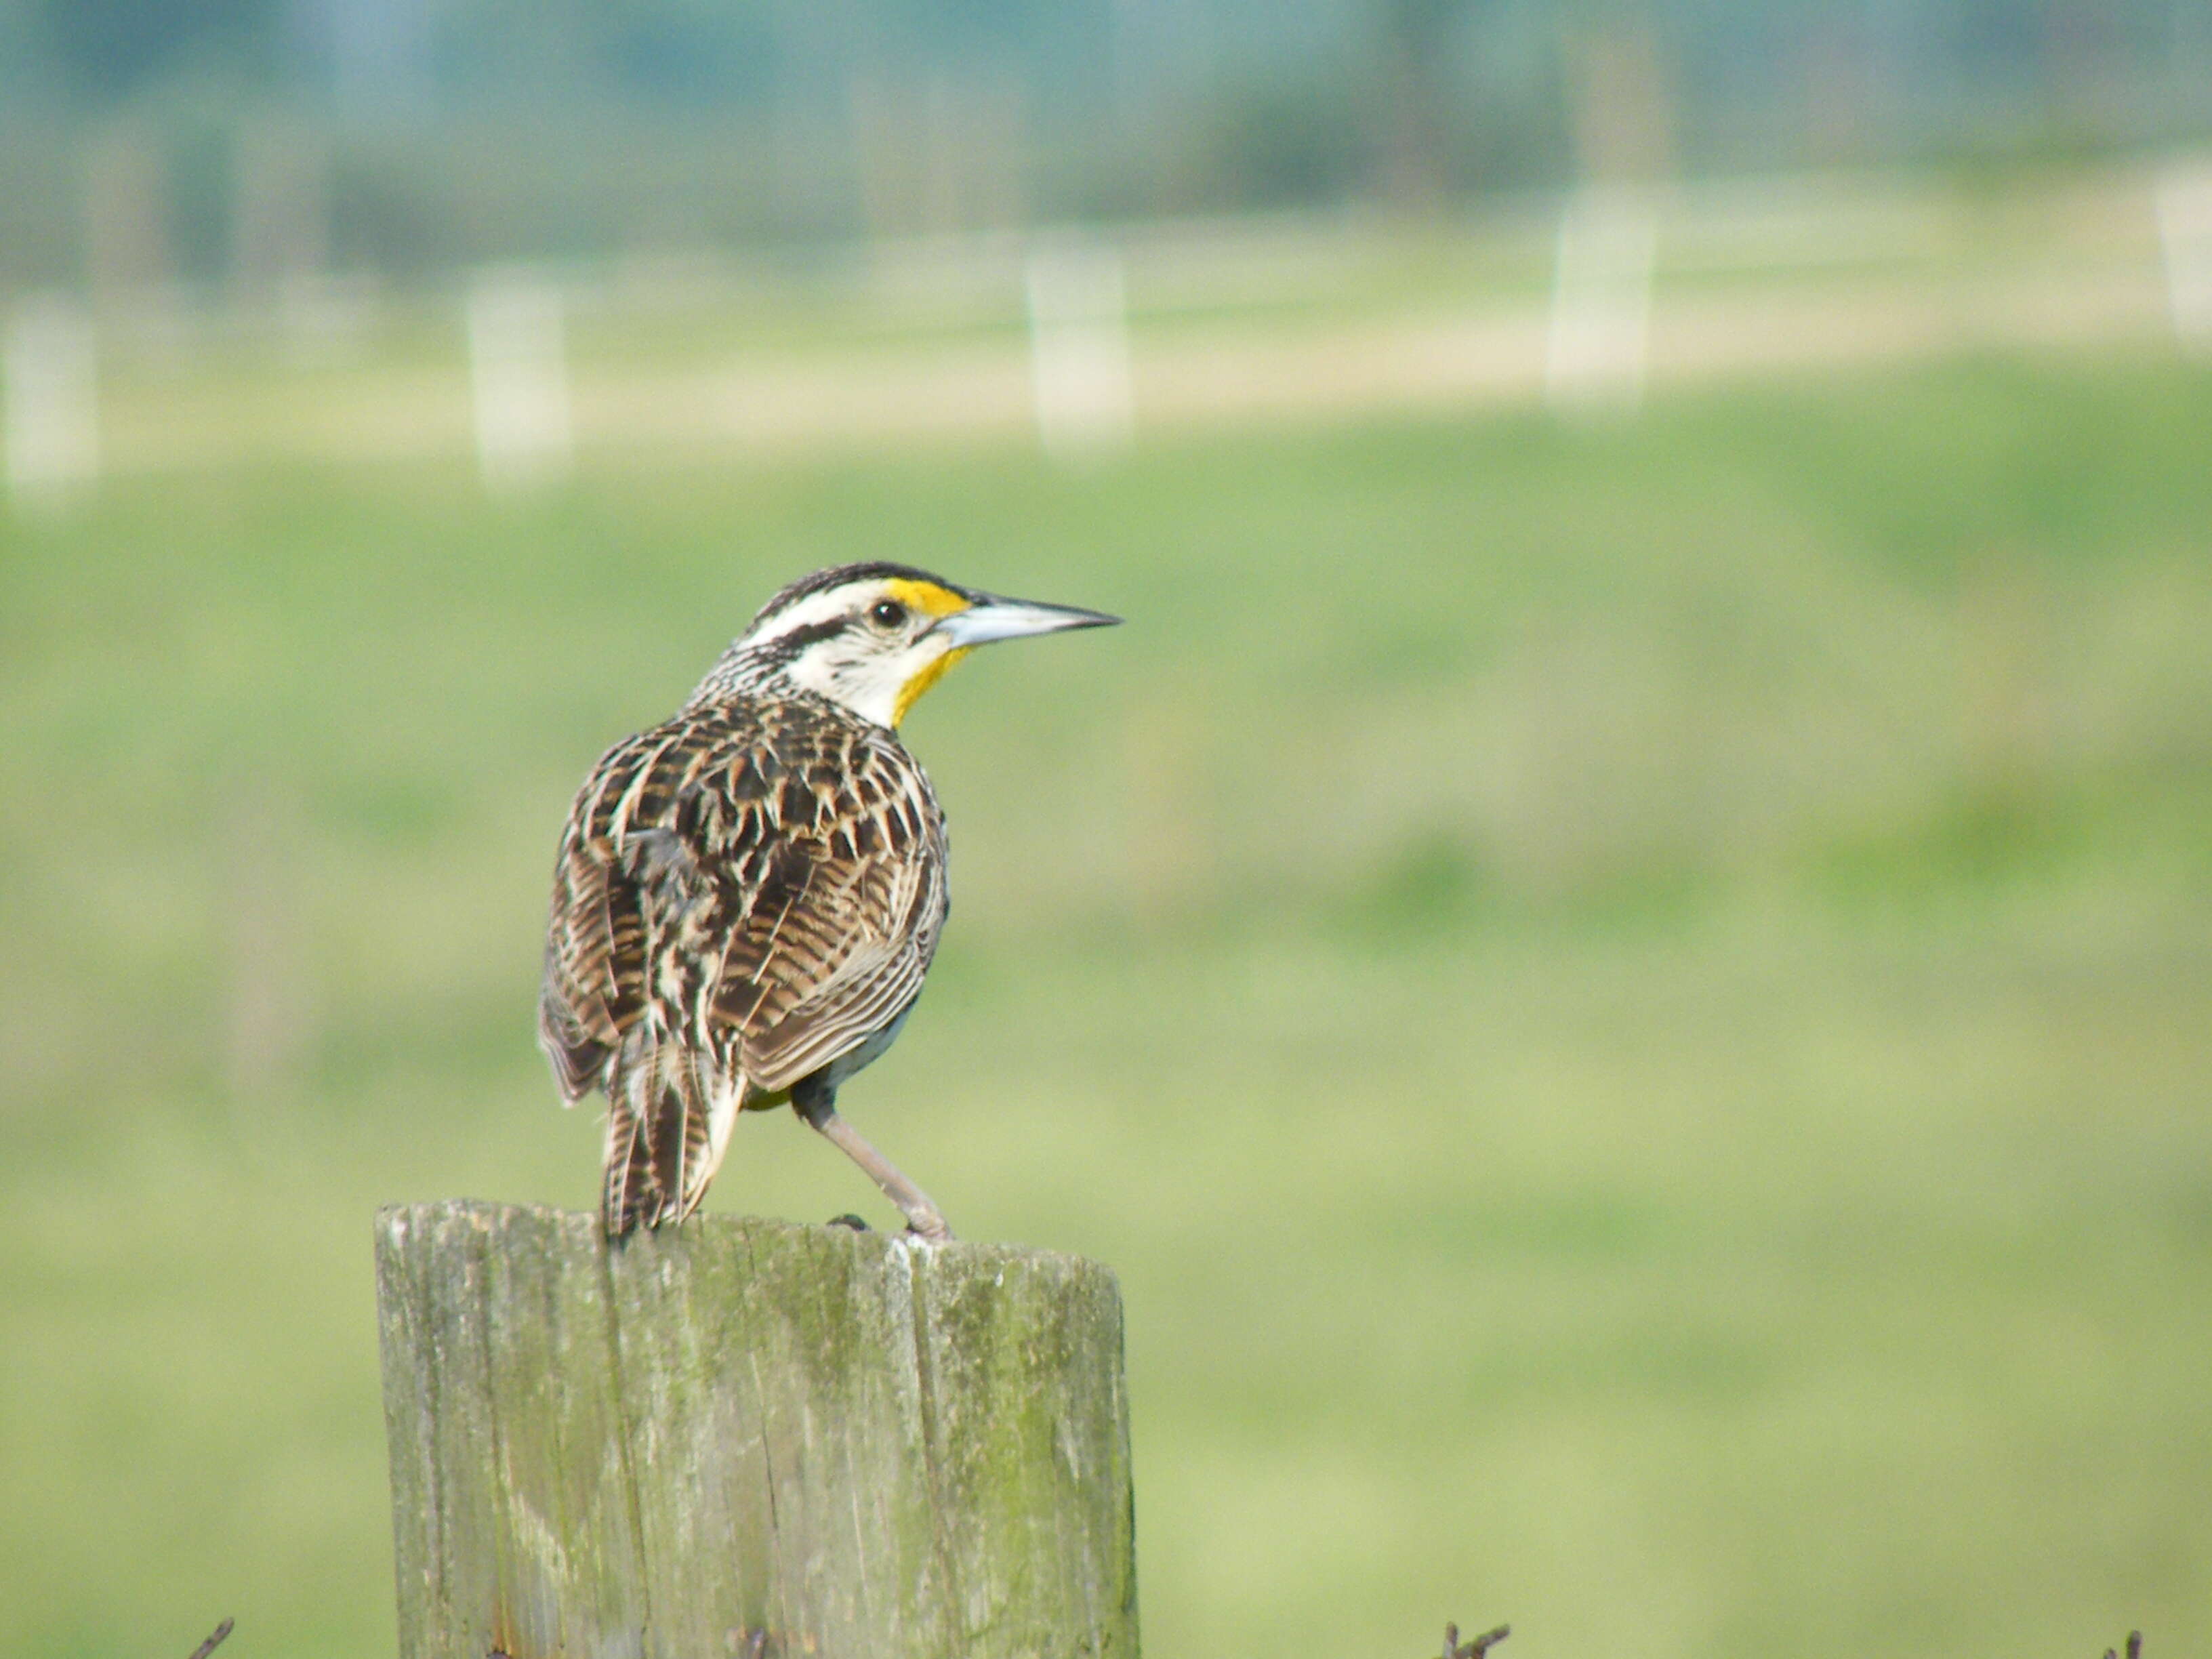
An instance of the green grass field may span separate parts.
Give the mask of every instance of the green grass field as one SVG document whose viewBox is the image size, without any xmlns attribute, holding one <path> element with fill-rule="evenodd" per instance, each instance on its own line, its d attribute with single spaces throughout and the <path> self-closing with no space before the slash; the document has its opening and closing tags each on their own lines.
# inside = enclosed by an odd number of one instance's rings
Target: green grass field
<svg viewBox="0 0 2212 1659">
<path fill-rule="evenodd" d="M 1837 383 L 1668 397 L 1632 424 L 1573 430 L 1528 416 L 1176 440 L 1088 477 L 987 447 L 896 460 L 599 471 L 532 503 L 489 505 L 460 468 L 177 477 L 118 484 L 76 516 L 0 530 L 0 1627 L 25 1656 L 180 1655 L 227 1613 L 238 1659 L 389 1653 L 392 1588 L 368 1249 L 376 1204 L 457 1194 L 589 1205 L 598 1125 L 559 1109 L 531 1036 L 544 883 L 568 795 L 604 744 L 666 712 L 773 586 L 822 562 L 890 555 L 1003 591 L 1116 610 L 1127 629 L 986 654 L 908 722 L 954 822 L 956 906 L 939 969 L 902 1043 L 841 1103 L 974 1236 L 1083 1251 L 1117 1267 L 1128 1304 L 1144 1628 L 1157 1659 L 1413 1659 L 1443 1626 L 1513 1621 L 1512 1659 L 2090 1658 L 2140 1625 L 2154 1655 L 2194 1652 L 2212 1627 L 2212 375 L 2143 360 L 1977 360 Z M 744 1124 L 711 1206 L 815 1219 L 879 1203 L 836 1155 L 781 1115 Z"/>
</svg>

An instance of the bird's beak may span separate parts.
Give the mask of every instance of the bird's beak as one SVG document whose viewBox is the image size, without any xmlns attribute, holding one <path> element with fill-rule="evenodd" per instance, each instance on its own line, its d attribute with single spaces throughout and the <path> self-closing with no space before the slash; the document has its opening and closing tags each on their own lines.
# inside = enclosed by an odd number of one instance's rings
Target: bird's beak
<svg viewBox="0 0 2212 1659">
<path fill-rule="evenodd" d="M 1092 611 L 980 594 L 971 606 L 944 617 L 936 627 L 956 648 L 964 649 L 1009 639 L 1068 630 L 1119 624 L 1121 618 Z"/>
</svg>

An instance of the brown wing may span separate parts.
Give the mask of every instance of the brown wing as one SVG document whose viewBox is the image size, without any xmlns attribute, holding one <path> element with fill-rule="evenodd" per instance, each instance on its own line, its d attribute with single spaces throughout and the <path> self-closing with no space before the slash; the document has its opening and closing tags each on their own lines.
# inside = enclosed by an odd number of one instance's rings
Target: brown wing
<svg viewBox="0 0 2212 1659">
<path fill-rule="evenodd" d="M 539 1012 L 539 1036 L 566 1103 L 572 1103 L 595 1087 L 608 1088 L 607 1062 L 636 1019 L 643 1003 L 645 924 L 640 887 L 619 851 L 611 820 L 623 796 L 658 746 L 656 731 L 627 739 L 604 755 L 575 799 L 556 857 Z"/>
<path fill-rule="evenodd" d="M 943 823 L 924 774 L 893 738 L 825 704 L 794 699 L 764 707 L 740 702 L 690 711 L 608 751 L 578 797 L 557 858 L 539 1030 L 565 1097 L 572 1101 L 597 1085 L 616 1098 L 625 1056 L 644 1036 L 684 1044 L 750 1092 L 776 1092 L 866 1041 L 914 1000 L 933 952 L 945 910 Z"/>
<path fill-rule="evenodd" d="M 920 992 L 944 914 L 941 863 L 889 851 L 857 858 L 792 859 L 776 903 L 757 907 L 728 946 L 720 1008 L 743 1033 L 744 1068 L 750 1084 L 763 1091 L 778 1092 L 859 1047 L 896 1019 Z"/>
<path fill-rule="evenodd" d="M 896 741 L 871 726 L 842 720 L 811 732 L 804 773 L 787 750 L 784 776 L 774 799 L 777 839 L 723 948 L 713 1017 L 737 1037 L 747 1085 L 761 1092 L 777 1093 L 865 1043 L 897 1018 L 919 993 L 946 911 L 944 825 L 925 775 Z M 743 794 L 742 786 L 708 796 Z"/>
</svg>

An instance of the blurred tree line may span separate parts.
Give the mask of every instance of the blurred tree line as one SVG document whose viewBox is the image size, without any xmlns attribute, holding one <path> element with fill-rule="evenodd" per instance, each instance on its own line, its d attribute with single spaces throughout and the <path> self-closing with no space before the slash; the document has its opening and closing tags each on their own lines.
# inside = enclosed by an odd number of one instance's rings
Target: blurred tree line
<svg viewBox="0 0 2212 1659">
<path fill-rule="evenodd" d="M 1422 214 L 1474 193 L 1550 186 L 1586 171 L 1739 171 L 1954 160 L 1994 164 L 2200 138 L 2212 127 L 2212 0 L 1067 0 L 1048 6 L 990 0 L 0 0 L 0 283 L 90 280 L 95 285 L 218 279 L 253 288 L 295 271 L 365 269 L 404 278 L 483 258 L 848 241 L 1083 217 L 1191 214 L 1371 201 Z"/>
</svg>

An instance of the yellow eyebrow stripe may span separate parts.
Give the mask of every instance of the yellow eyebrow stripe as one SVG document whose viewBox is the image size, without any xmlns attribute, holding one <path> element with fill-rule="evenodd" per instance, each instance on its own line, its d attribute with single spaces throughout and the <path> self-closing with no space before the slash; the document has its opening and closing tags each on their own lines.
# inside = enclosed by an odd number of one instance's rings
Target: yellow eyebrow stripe
<svg viewBox="0 0 2212 1659">
<path fill-rule="evenodd" d="M 933 582 L 895 577 L 885 583 L 888 594 L 912 609 L 936 617 L 943 617 L 969 608 L 970 602 L 960 594 Z"/>
</svg>

